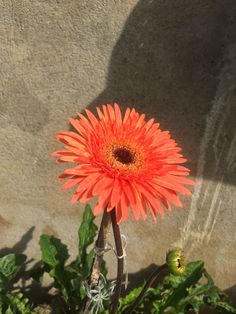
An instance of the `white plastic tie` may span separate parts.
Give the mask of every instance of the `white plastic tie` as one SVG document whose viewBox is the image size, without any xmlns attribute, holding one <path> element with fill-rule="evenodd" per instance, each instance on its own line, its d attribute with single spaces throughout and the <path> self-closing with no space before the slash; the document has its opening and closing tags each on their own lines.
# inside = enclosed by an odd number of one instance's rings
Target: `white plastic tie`
<svg viewBox="0 0 236 314">
<path fill-rule="evenodd" d="M 119 259 L 124 259 L 124 267 L 125 279 L 124 283 L 125 285 L 125 289 L 127 289 L 128 283 L 128 272 L 127 261 L 126 257 L 127 257 L 126 251 L 127 245 L 127 239 L 125 235 L 123 234 L 121 234 L 122 244 L 122 248 L 123 254 L 120 256 L 118 255 L 116 250 L 112 244 L 108 242 L 106 244 L 104 248 L 100 248 L 96 246 L 94 247 L 94 251 L 97 256 L 101 256 L 105 254 L 107 252 L 112 250 L 115 254 L 118 260 Z"/>
<path fill-rule="evenodd" d="M 122 247 L 123 254 L 120 257 L 117 253 L 116 249 L 109 243 L 108 244 L 108 245 L 110 248 L 115 254 L 118 260 L 119 259 L 124 259 L 124 267 L 125 279 L 124 284 L 125 282 L 125 289 L 127 289 L 128 283 L 128 270 L 126 257 L 127 257 L 126 251 L 127 245 L 127 239 L 125 235 L 121 234 L 121 239 L 123 240 Z"/>
<path fill-rule="evenodd" d="M 101 256 L 105 254 L 107 252 L 111 250 L 111 248 L 109 244 L 107 242 L 104 248 L 100 248 L 96 246 L 94 247 L 94 251 L 97 256 Z"/>
</svg>

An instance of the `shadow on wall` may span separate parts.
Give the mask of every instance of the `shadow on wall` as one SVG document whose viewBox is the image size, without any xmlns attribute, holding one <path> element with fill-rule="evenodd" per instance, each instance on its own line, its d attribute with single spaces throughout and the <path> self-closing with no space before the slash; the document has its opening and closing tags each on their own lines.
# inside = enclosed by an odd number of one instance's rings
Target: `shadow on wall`
<svg viewBox="0 0 236 314">
<path fill-rule="evenodd" d="M 24 294 L 24 295 L 32 300 L 35 306 L 36 306 L 42 302 L 48 302 L 48 305 L 51 301 L 51 296 L 48 294 L 50 290 L 52 285 L 44 286 L 42 287 L 39 283 L 35 281 L 30 279 L 30 274 L 32 270 L 37 268 L 43 263 L 39 262 L 36 262 L 32 259 L 27 259 L 24 266 L 16 277 L 10 282 L 8 287 L 10 291 L 16 292 L 17 289 L 14 284 L 20 280 L 20 292 Z M 0 257 L 13 253 L 18 254 L 24 254 L 33 237 L 33 233 L 35 229 L 34 225 L 23 235 L 19 241 L 14 244 L 12 248 L 7 247 L 0 249 Z M 30 264 L 30 269 L 29 267 Z"/>
<path fill-rule="evenodd" d="M 32 239 L 33 237 L 33 233 L 35 228 L 34 226 L 30 228 L 13 247 L 9 248 L 7 247 L 0 249 L 0 257 L 4 256 L 11 253 L 22 254 L 24 253 L 28 245 Z"/>
<path fill-rule="evenodd" d="M 211 109 L 219 87 L 219 78 L 227 44 L 233 35 L 233 25 L 236 14 L 236 2 L 232 0 L 223 1 L 207 1 L 203 0 L 185 1 L 156 1 L 140 0 L 124 25 L 122 33 L 113 50 L 108 71 L 107 84 L 106 89 L 87 107 L 94 111 L 96 105 L 117 101 L 124 109 L 127 105 L 134 106 L 138 111 L 147 113 L 147 118 L 154 117 L 160 122 L 163 130 L 170 130 L 173 137 L 183 149 L 183 153 L 189 160 L 189 166 L 193 176 L 199 175 L 197 169 L 197 162 L 199 158 L 199 152 L 206 125 L 206 118 Z M 228 153 L 234 134 L 233 107 L 226 121 L 227 129 L 220 135 L 226 142 L 225 146 Z M 208 171 L 204 171 L 204 176 L 216 181 L 222 174 L 215 175 L 214 166 L 210 166 Z M 216 152 L 208 152 L 205 159 L 212 165 L 212 153 L 216 159 L 220 156 L 221 150 Z M 222 180 L 232 183 L 235 178 L 231 170 Z M 221 169 L 225 168 L 225 160 L 220 160 Z M 208 138 L 208 144 L 211 144 L 212 138 Z M 211 131 L 214 136 L 213 125 Z"/>
</svg>

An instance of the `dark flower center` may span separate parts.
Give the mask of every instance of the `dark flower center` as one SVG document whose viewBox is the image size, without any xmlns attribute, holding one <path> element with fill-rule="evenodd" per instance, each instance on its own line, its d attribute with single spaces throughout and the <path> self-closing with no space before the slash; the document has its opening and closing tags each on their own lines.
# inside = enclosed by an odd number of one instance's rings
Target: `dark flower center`
<svg viewBox="0 0 236 314">
<path fill-rule="evenodd" d="M 133 155 L 128 149 L 124 148 L 118 148 L 113 151 L 113 155 L 117 161 L 118 161 L 123 164 L 130 164 L 134 162 L 134 157 Z"/>
</svg>

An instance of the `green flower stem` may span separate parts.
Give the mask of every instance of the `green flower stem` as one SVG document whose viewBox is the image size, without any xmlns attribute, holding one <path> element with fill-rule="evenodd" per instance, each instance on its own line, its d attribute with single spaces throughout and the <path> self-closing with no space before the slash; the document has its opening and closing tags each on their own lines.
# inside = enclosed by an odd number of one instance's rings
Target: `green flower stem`
<svg viewBox="0 0 236 314">
<path fill-rule="evenodd" d="M 154 283 L 160 275 L 160 274 L 168 269 L 168 267 L 166 263 L 156 269 L 150 276 L 142 290 L 135 301 L 131 308 L 128 309 L 130 314 L 134 312 L 142 301 L 147 291 Z"/>
<path fill-rule="evenodd" d="M 123 278 L 124 260 L 122 243 L 120 231 L 119 226 L 117 223 L 116 216 L 116 211 L 114 207 L 111 213 L 111 219 L 113 230 L 114 237 L 115 241 L 116 250 L 117 258 L 117 274 L 116 285 L 115 289 L 113 302 L 111 306 L 111 312 L 109 313 L 113 314 L 117 313 L 117 311 L 121 290 L 122 282 Z"/>
</svg>

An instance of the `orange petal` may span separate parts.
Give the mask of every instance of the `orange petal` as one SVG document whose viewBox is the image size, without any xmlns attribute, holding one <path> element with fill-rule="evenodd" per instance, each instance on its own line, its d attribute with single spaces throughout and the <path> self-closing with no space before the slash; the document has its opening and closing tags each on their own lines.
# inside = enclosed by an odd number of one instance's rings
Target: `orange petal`
<svg viewBox="0 0 236 314">
<path fill-rule="evenodd" d="M 148 207 L 152 215 L 155 222 L 157 221 L 157 216 L 156 211 L 145 197 L 143 196 L 144 199 L 146 204 L 147 204 Z"/>
<path fill-rule="evenodd" d="M 81 122 L 77 119 L 69 118 L 69 121 L 72 126 L 81 134 L 84 136 L 86 136 L 87 132 L 86 134 L 86 129 L 82 126 Z"/>
<path fill-rule="evenodd" d="M 129 200 L 130 204 L 134 204 L 135 202 L 135 195 L 134 191 L 133 191 L 131 186 L 130 186 L 129 182 L 125 181 L 122 182 L 123 187 L 122 189 L 125 194 L 126 195 L 128 200 Z"/>
<path fill-rule="evenodd" d="M 104 117 L 106 122 L 109 121 L 109 115 L 107 106 L 104 105 L 102 106 L 103 110 Z"/>
<path fill-rule="evenodd" d="M 159 202 L 153 194 L 149 191 L 147 187 L 144 188 L 141 184 L 140 186 L 139 184 L 138 189 L 148 201 L 151 206 L 161 215 L 165 214 L 164 213 L 164 211 Z"/>
<path fill-rule="evenodd" d="M 121 190 L 121 184 L 119 180 L 120 179 L 115 178 L 114 180 L 110 203 L 111 203 L 111 207 L 116 207 L 116 205 L 120 202 Z"/>
<path fill-rule="evenodd" d="M 194 186 L 196 184 L 195 181 L 191 180 L 187 178 L 178 176 L 179 177 L 175 177 L 175 178 L 178 182 L 183 184 L 190 185 Z"/>
<path fill-rule="evenodd" d="M 60 181 L 71 176 L 71 174 L 62 173 L 58 178 L 59 182 Z"/>
<path fill-rule="evenodd" d="M 86 148 L 85 146 L 81 144 L 79 149 L 79 144 L 76 148 L 72 146 L 67 145 L 67 146 L 64 147 L 70 152 L 74 152 L 73 153 L 78 155 L 83 154 L 87 156 L 89 155 L 87 151 L 86 152 Z"/>
<path fill-rule="evenodd" d="M 74 138 L 69 136 L 61 135 L 60 134 L 57 136 L 58 140 L 59 140 L 66 144 L 66 145 L 70 144 L 69 145 L 76 147 L 80 149 L 81 147 L 81 142 Z"/>
<path fill-rule="evenodd" d="M 176 192 L 173 191 L 168 189 L 163 188 L 160 186 L 157 187 L 158 192 L 159 192 L 175 206 L 180 207 L 182 208 L 183 206 L 179 198 L 176 193 Z"/>
<path fill-rule="evenodd" d="M 79 115 L 80 120 L 81 121 L 79 121 L 87 132 L 92 130 L 93 128 L 93 127 L 89 120 L 83 115 L 79 112 L 77 112 L 78 117 Z"/>
<path fill-rule="evenodd" d="M 166 177 L 165 175 L 165 180 L 169 182 L 170 185 L 171 183 L 173 187 L 174 185 L 174 189 L 171 190 L 177 191 L 185 195 L 190 195 L 192 194 L 191 191 L 190 191 L 182 185 L 180 184 L 179 184 L 178 180 L 180 177 L 173 176 L 169 175 L 167 175 Z"/>
<path fill-rule="evenodd" d="M 122 214 L 122 220 L 126 220 L 128 217 L 130 209 L 130 204 L 124 192 L 122 192 L 120 199 L 121 199 L 120 206 L 121 204 Z"/>
<path fill-rule="evenodd" d="M 82 178 L 73 178 L 69 180 L 61 186 L 62 191 L 63 190 L 68 189 L 72 187 L 80 182 L 81 182 Z"/>
<path fill-rule="evenodd" d="M 77 192 L 81 192 L 79 191 L 85 190 L 91 187 L 94 188 L 94 187 L 96 183 L 100 179 L 101 175 L 100 173 L 94 173 L 92 174 L 91 174 L 84 178 L 81 182 L 79 186 L 76 191 Z"/>
<path fill-rule="evenodd" d="M 73 152 L 65 151 L 55 151 L 57 152 L 53 152 L 51 155 L 55 157 L 62 156 L 76 156 Z"/>
<path fill-rule="evenodd" d="M 98 120 L 97 119 L 91 111 L 87 109 L 85 109 L 85 111 L 88 117 L 91 122 L 92 125 L 95 126 L 98 124 Z"/>
<path fill-rule="evenodd" d="M 123 124 L 125 124 L 128 119 L 130 115 L 130 111 L 131 113 L 130 108 L 127 108 L 125 112 L 124 119 L 123 120 Z"/>
<path fill-rule="evenodd" d="M 115 121 L 115 113 L 113 108 L 109 103 L 107 106 L 107 111 L 109 115 L 109 117 L 111 121 Z"/>
<path fill-rule="evenodd" d="M 152 119 L 151 119 L 145 124 L 145 128 L 146 134 L 147 134 L 149 130 L 152 126 L 155 121 L 153 117 Z"/>
<path fill-rule="evenodd" d="M 102 212 L 102 210 L 106 210 L 106 208 L 110 198 L 111 191 L 112 190 L 108 189 L 104 192 L 105 193 L 100 196 L 99 201 L 95 207 L 93 211 L 95 216 L 96 216 Z"/>
<path fill-rule="evenodd" d="M 63 163 L 66 163 L 68 161 L 64 161 L 59 159 L 57 160 L 56 161 L 57 164 Z"/>
<path fill-rule="evenodd" d="M 141 115 L 138 120 L 136 124 L 136 128 L 142 127 L 144 123 L 145 118 L 145 114 L 141 114 Z"/>
<path fill-rule="evenodd" d="M 71 202 L 72 204 L 76 203 L 79 199 L 81 195 L 81 193 L 75 193 L 72 197 Z"/>
<path fill-rule="evenodd" d="M 116 103 L 114 104 L 115 116 L 115 120 L 119 127 L 122 123 L 122 117 L 120 108 L 118 104 Z"/>
<path fill-rule="evenodd" d="M 97 112 L 100 119 L 100 120 L 104 120 L 105 118 L 101 110 L 99 109 L 101 108 L 96 107 Z"/>
<path fill-rule="evenodd" d="M 84 203 L 91 199 L 93 197 L 92 192 L 92 187 L 93 189 L 92 185 L 90 188 L 86 189 L 82 196 L 81 195 L 80 202 L 83 203 Z"/>
<path fill-rule="evenodd" d="M 93 195 L 102 195 L 109 187 L 111 190 L 113 183 L 114 179 L 106 176 L 104 177 L 100 177 L 102 178 L 98 181 L 96 183 L 93 188 Z"/>
<path fill-rule="evenodd" d="M 76 159 L 79 157 L 77 156 L 62 156 L 61 158 L 60 156 L 60 161 L 72 162 L 76 162 Z"/>
<path fill-rule="evenodd" d="M 135 209 L 137 213 L 139 211 L 141 213 L 144 220 L 146 219 L 146 215 L 145 206 L 143 208 L 144 203 L 142 201 L 143 199 L 141 194 L 140 193 L 138 186 L 134 183 L 132 185 L 133 190 L 135 194 L 135 203 L 133 205 L 133 209 Z"/>
</svg>

